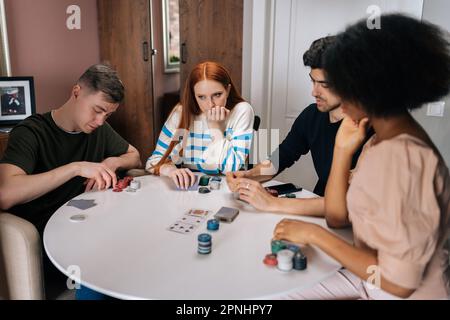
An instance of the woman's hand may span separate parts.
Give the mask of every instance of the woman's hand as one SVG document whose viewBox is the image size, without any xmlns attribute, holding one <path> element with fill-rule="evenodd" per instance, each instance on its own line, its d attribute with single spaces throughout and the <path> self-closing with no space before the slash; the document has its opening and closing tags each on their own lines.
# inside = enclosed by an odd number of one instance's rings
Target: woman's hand
<svg viewBox="0 0 450 320">
<path fill-rule="evenodd" d="M 366 137 L 367 130 L 369 123 L 369 118 L 364 118 L 357 122 L 346 116 L 343 120 L 341 125 L 336 135 L 335 148 L 342 150 L 349 154 L 353 155 L 363 143 Z"/>
<path fill-rule="evenodd" d="M 231 111 L 224 107 L 217 107 L 219 106 L 213 108 L 206 112 L 206 116 L 208 124 L 208 126 L 211 131 L 213 141 L 220 140 L 223 136 L 225 130 L 225 126 L 226 122 L 225 121 L 228 117 Z"/>
<path fill-rule="evenodd" d="M 160 174 L 171 178 L 177 187 L 177 188 L 184 189 L 188 189 L 188 188 L 193 186 L 196 180 L 194 173 L 188 169 L 186 168 L 178 169 L 176 166 L 172 165 L 165 165 L 161 167 Z"/>
<path fill-rule="evenodd" d="M 257 209 L 263 211 L 276 211 L 276 206 L 278 198 L 274 197 L 269 193 L 265 189 L 259 182 L 250 179 L 244 178 L 237 178 L 235 182 L 237 186 L 237 190 L 239 193 L 240 199 L 247 202 Z"/>
<path fill-rule="evenodd" d="M 208 122 L 223 122 L 226 120 L 230 113 L 230 110 L 229 110 L 225 107 L 216 106 L 207 111 L 206 115 Z"/>
<path fill-rule="evenodd" d="M 297 220 L 288 219 L 284 219 L 278 223 L 274 230 L 274 240 L 285 240 L 290 242 L 297 243 L 303 245 L 307 245 L 311 244 L 313 236 L 314 236 L 320 227 L 318 225 Z"/>
<path fill-rule="evenodd" d="M 248 171 L 237 171 L 235 172 L 227 172 L 226 175 L 226 180 L 228 187 L 229 188 L 231 192 L 238 192 L 239 184 L 239 179 L 242 178 L 248 178 Z"/>
</svg>

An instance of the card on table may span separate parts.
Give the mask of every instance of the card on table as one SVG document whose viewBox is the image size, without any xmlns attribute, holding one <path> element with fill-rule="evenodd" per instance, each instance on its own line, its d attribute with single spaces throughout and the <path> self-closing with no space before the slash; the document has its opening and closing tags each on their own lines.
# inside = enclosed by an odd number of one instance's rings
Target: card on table
<svg viewBox="0 0 450 320">
<path fill-rule="evenodd" d="M 205 218 L 209 215 L 210 211 L 201 209 L 191 209 L 188 213 L 188 215 L 196 217 L 200 217 Z"/>
<path fill-rule="evenodd" d="M 86 210 L 96 206 L 95 200 L 79 199 L 77 200 L 70 200 L 67 204 L 67 206 L 70 206 L 75 207 L 82 210 Z"/>
<path fill-rule="evenodd" d="M 188 234 L 195 230 L 198 226 L 204 222 L 208 215 L 209 215 L 210 211 L 201 209 L 192 209 L 187 213 L 185 214 L 168 228 L 169 232 L 170 231 L 176 232 L 184 234 Z"/>
<path fill-rule="evenodd" d="M 169 226 L 168 230 L 171 231 L 184 234 L 189 234 L 193 231 L 195 230 L 196 226 L 191 224 L 180 221 L 178 221 Z"/>
<path fill-rule="evenodd" d="M 204 221 L 205 218 L 204 217 L 200 217 L 189 215 L 185 215 L 179 220 L 185 223 L 188 223 L 196 226 L 200 224 Z"/>
</svg>

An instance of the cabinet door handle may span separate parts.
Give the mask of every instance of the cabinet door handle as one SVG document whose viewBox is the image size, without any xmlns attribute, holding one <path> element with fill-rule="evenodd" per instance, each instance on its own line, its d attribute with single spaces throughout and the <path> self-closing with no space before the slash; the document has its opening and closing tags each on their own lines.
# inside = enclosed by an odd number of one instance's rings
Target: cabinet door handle
<svg viewBox="0 0 450 320">
<path fill-rule="evenodd" d="M 187 62 L 187 48 L 186 43 L 182 43 L 181 48 L 181 62 L 184 64 L 188 63 Z"/>
<path fill-rule="evenodd" d="M 144 41 L 142 45 L 143 53 L 143 60 L 147 62 L 148 60 L 149 62 L 149 55 L 148 42 L 146 41 Z"/>
</svg>

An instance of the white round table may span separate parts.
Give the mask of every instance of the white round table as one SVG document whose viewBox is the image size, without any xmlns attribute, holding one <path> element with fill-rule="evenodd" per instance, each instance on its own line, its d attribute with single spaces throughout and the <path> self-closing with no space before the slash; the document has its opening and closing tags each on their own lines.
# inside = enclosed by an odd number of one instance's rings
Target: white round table
<svg viewBox="0 0 450 320">
<path fill-rule="evenodd" d="M 240 201 L 234 199 L 223 180 L 221 189 L 207 194 L 200 194 L 195 191 L 176 191 L 165 178 L 146 176 L 135 179 L 141 180 L 142 188 L 135 194 L 126 192 L 116 193 L 111 190 L 82 194 L 74 199 L 94 199 L 98 206 L 83 211 L 77 208 L 65 205 L 56 211 L 47 224 L 44 233 L 45 250 L 50 259 L 60 271 L 69 276 L 75 265 L 82 272 L 74 277 L 87 287 L 118 299 L 218 299 L 222 300 L 237 299 L 269 299 L 302 287 L 309 287 L 334 273 L 341 267 L 338 263 L 316 248 L 308 246 L 302 248 L 308 259 L 308 269 L 300 271 L 283 272 L 263 264 L 263 258 L 271 251 L 270 244 L 275 225 L 285 217 L 294 218 L 316 223 L 326 228 L 325 219 L 290 216 L 257 211 Z M 195 231 L 187 235 L 168 231 L 168 227 L 193 208 L 210 210 L 211 214 Z M 238 208 L 241 212 L 232 224 L 221 223 L 219 231 L 211 232 L 206 231 L 206 223 L 222 206 Z M 212 235 L 212 253 L 208 255 L 197 254 L 197 235 L 206 232 Z M 350 230 L 337 231 L 341 236 L 351 242 L 352 235 Z M 86 221 L 74 222 L 69 218 L 80 214 L 85 215 Z M 310 191 L 297 192 L 297 197 L 315 197 Z"/>
</svg>

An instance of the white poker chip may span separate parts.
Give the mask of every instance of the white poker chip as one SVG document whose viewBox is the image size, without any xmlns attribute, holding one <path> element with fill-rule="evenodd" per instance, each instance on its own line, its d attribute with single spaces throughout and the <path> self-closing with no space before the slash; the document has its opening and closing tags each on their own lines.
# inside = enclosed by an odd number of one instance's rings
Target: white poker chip
<svg viewBox="0 0 450 320">
<path fill-rule="evenodd" d="M 86 220 L 86 216 L 84 215 L 73 215 L 75 216 L 71 216 L 70 219 L 73 222 L 82 222 Z"/>
</svg>

